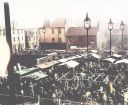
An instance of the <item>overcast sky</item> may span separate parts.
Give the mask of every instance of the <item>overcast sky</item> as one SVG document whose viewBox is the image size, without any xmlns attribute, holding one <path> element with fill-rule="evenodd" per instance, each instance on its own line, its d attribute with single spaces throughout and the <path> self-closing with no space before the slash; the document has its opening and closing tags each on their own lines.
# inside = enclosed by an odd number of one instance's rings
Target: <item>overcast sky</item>
<svg viewBox="0 0 128 105">
<path fill-rule="evenodd" d="M 97 24 L 98 20 L 102 26 L 107 26 L 107 24 L 109 20 L 109 18 L 112 18 L 112 20 L 116 25 L 120 24 L 120 20 L 124 20 L 125 23 L 128 23 L 128 0 L 0 0 L 0 23 L 4 24 L 4 7 L 3 3 L 6 1 L 7 2 L 9 2 L 11 18 L 11 21 L 15 20 L 20 25 L 26 27 L 42 26 L 43 24 L 43 20 L 47 18 L 51 19 L 52 20 L 57 17 L 65 18 L 69 20 L 70 20 L 70 25 L 71 23 L 76 24 L 82 24 L 86 14 L 87 11 L 92 21 L 92 24 Z"/>
</svg>

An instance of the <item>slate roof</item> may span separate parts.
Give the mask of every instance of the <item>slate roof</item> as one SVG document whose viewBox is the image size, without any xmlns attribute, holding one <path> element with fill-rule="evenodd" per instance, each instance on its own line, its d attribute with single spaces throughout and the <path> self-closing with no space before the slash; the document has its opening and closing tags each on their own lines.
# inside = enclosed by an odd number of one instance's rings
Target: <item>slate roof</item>
<svg viewBox="0 0 128 105">
<path fill-rule="evenodd" d="M 50 22 L 50 27 L 65 27 L 66 23 L 66 20 L 61 18 L 55 18 L 57 19 L 53 19 L 55 20 Z"/>
<path fill-rule="evenodd" d="M 67 36 L 83 36 L 87 35 L 87 33 L 85 29 L 83 28 L 85 27 L 70 27 L 67 32 L 66 35 Z M 97 35 L 98 29 L 98 27 L 92 27 L 89 31 L 89 35 Z"/>
</svg>

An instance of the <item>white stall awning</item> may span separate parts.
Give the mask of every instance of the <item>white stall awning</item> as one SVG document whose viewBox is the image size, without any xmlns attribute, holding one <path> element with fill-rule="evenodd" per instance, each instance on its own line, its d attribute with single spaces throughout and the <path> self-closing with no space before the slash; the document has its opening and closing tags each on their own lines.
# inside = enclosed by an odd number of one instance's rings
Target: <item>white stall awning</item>
<svg viewBox="0 0 128 105">
<path fill-rule="evenodd" d="M 114 63 L 116 64 L 124 63 L 128 64 L 128 59 L 121 59 L 123 60 L 119 60 Z"/>
<path fill-rule="evenodd" d="M 53 66 L 58 63 L 60 63 L 56 61 L 52 61 L 50 62 L 46 62 L 38 65 L 36 66 L 42 69 L 48 68 Z"/>
<path fill-rule="evenodd" d="M 106 58 L 108 59 L 104 59 L 104 61 L 109 61 L 107 62 L 113 63 L 117 60 L 112 58 Z"/>
<path fill-rule="evenodd" d="M 59 65 L 64 65 L 70 68 L 74 68 L 79 65 L 79 63 L 75 61 L 71 60 L 66 62 L 65 62 Z"/>
<path fill-rule="evenodd" d="M 98 55 L 99 54 L 91 53 L 91 56 L 97 59 L 100 59 L 102 57 Z"/>
<path fill-rule="evenodd" d="M 121 58 L 123 56 L 118 54 L 113 54 L 112 57 L 119 58 Z"/>
</svg>

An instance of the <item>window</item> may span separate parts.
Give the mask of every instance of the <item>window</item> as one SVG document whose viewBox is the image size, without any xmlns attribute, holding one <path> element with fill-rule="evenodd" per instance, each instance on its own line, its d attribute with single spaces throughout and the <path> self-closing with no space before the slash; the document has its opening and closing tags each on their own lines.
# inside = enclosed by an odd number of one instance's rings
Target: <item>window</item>
<svg viewBox="0 0 128 105">
<path fill-rule="evenodd" d="M 20 31 L 20 30 L 17 30 L 19 35 Z"/>
<path fill-rule="evenodd" d="M 18 42 L 20 40 L 18 36 Z"/>
<path fill-rule="evenodd" d="M 22 40 L 24 40 L 23 36 L 22 35 Z"/>
<path fill-rule="evenodd" d="M 31 37 L 28 37 L 28 40 L 31 41 Z"/>
<path fill-rule="evenodd" d="M 21 33 L 24 34 L 24 30 L 22 30 Z"/>
<path fill-rule="evenodd" d="M 35 36 L 34 39 L 33 37 L 34 41 L 36 40 Z"/>
<path fill-rule="evenodd" d="M 79 36 L 79 41 L 81 41 L 83 39 L 82 36 Z"/>
<path fill-rule="evenodd" d="M 0 28 L 0 36 L 2 34 L 2 30 Z"/>
<path fill-rule="evenodd" d="M 54 34 L 54 28 L 52 28 L 52 34 Z"/>
<path fill-rule="evenodd" d="M 94 37 L 90 35 L 89 38 L 89 42 L 92 41 L 93 41 Z"/>
<path fill-rule="evenodd" d="M 56 39 L 52 38 L 52 42 L 56 41 L 54 40 Z"/>
<path fill-rule="evenodd" d="M 7 34 L 6 33 L 6 30 L 4 28 L 3 30 L 3 35 Z"/>
<path fill-rule="evenodd" d="M 13 28 L 13 34 L 15 34 L 15 30 Z"/>
<path fill-rule="evenodd" d="M 60 39 L 59 37 L 58 42 L 61 42 L 61 38 Z"/>
<path fill-rule="evenodd" d="M 15 42 L 15 37 L 13 39 Z"/>
<path fill-rule="evenodd" d="M 34 43 L 32 43 L 32 44 L 34 48 Z"/>
<path fill-rule="evenodd" d="M 67 38 L 69 42 L 71 41 L 71 37 L 70 36 L 68 37 Z"/>
<path fill-rule="evenodd" d="M 58 34 L 61 34 L 61 28 L 58 28 Z"/>
<path fill-rule="evenodd" d="M 13 45 L 13 49 L 16 49 L 16 45 Z"/>
</svg>

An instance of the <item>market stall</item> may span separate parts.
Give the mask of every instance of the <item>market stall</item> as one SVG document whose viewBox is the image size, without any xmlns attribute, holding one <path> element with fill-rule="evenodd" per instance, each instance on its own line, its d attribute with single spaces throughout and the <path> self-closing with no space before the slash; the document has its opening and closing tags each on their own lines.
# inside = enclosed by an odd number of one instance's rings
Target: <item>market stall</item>
<svg viewBox="0 0 128 105">
<path fill-rule="evenodd" d="M 79 65 L 79 63 L 75 61 L 71 60 L 60 64 L 59 63 L 60 66 L 63 65 L 69 68 L 74 68 Z"/>
<path fill-rule="evenodd" d="M 42 79 L 43 78 L 47 77 L 48 75 L 44 73 L 41 71 L 38 71 L 31 73 L 25 76 L 20 77 L 23 78 L 30 79 L 34 81 L 38 81 Z"/>
</svg>

